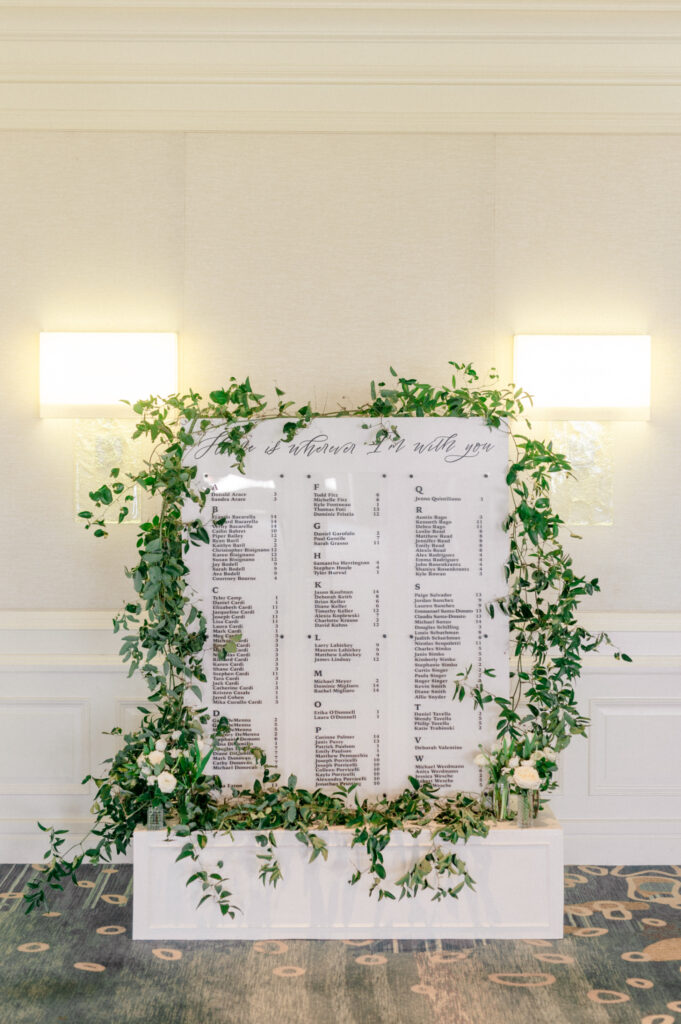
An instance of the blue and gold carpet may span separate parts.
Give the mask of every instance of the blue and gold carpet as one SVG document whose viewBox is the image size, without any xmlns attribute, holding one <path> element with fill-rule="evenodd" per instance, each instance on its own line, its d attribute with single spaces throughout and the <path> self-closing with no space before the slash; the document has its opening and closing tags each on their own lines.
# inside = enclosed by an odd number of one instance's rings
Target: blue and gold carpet
<svg viewBox="0 0 681 1024">
<path fill-rule="evenodd" d="M 80 883 L 56 894 L 47 913 L 24 915 L 20 892 L 36 872 L 30 865 L 0 866 L 0 1021 L 4 1024 L 242 1024 L 303 1024 L 330 1020 L 343 1024 L 582 1024 L 681 1024 L 681 867 L 568 867 L 565 876 L 565 936 L 562 940 L 484 941 L 315 941 L 133 942 L 131 938 L 132 868 L 126 865 L 84 869 Z"/>
</svg>

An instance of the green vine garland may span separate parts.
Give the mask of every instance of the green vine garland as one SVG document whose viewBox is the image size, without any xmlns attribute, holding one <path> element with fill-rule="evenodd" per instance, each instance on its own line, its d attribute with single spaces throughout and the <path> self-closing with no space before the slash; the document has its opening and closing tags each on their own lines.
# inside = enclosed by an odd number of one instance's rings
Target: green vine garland
<svg viewBox="0 0 681 1024">
<path fill-rule="evenodd" d="M 549 444 L 509 430 L 514 450 L 507 477 L 512 507 L 502 526 L 509 536 L 508 593 L 486 609 L 508 617 L 514 666 L 509 698 L 490 693 L 480 681 L 469 683 L 470 668 L 453 679 L 453 699 L 471 699 L 479 709 L 496 704 L 498 740 L 491 751 L 481 751 L 476 760 L 487 768 L 489 784 L 484 794 L 440 794 L 433 786 L 410 777 L 408 787 L 395 799 L 359 799 L 353 787 L 338 786 L 332 793 L 299 789 L 294 775 L 283 781 L 258 748 L 250 750 L 262 774 L 250 788 L 233 786 L 225 796 L 219 777 L 204 774 L 211 752 L 230 724 L 222 717 L 210 739 L 203 738 L 209 714 L 184 702 L 189 690 L 202 702 L 207 624 L 203 611 L 192 602 L 185 557 L 191 546 L 210 542 L 202 519 L 183 520 L 184 509 L 193 502 L 203 509 L 211 489 L 196 484 L 197 468 L 184 463 L 184 456 L 218 420 L 226 425 L 218 447 L 243 472 L 248 433 L 263 419 L 280 418 L 285 442 L 320 415 L 308 404 L 296 409 L 277 388 L 275 410 L 249 384 L 232 378 L 226 388 L 211 392 L 208 404 L 196 392 L 135 402 L 133 409 L 139 418 L 132 437 L 151 440 L 153 450 L 139 471 L 122 480 L 116 467 L 107 482 L 90 494 L 95 510 L 79 513 L 96 538 L 108 536 L 103 510 L 117 507 L 119 525 L 129 516 L 136 486 L 161 502 L 159 512 L 138 528 L 138 561 L 127 573 L 136 595 L 114 619 L 114 631 L 123 633 L 120 653 L 130 672 L 143 675 L 150 691 L 139 729 L 123 736 L 123 744 L 102 777 L 86 776 L 96 785 L 95 826 L 76 851 L 64 851 L 66 830 L 38 826 L 49 836 L 46 863 L 25 894 L 27 912 L 45 904 L 49 889 L 61 889 L 63 878 L 75 880 L 81 863 L 105 861 L 127 849 L 135 828 L 146 821 L 148 807 L 161 805 L 174 833 L 186 839 L 178 858 L 196 862 L 188 882 L 201 887 L 200 902 L 213 897 L 224 915 L 238 912 L 220 861 L 214 871 L 205 870 L 200 859 L 209 833 L 254 830 L 259 848 L 259 877 L 273 886 L 281 879 L 274 830 L 289 828 L 310 851 L 310 860 L 328 855 L 323 831 L 337 825 L 352 830 L 352 845 L 365 848 L 368 866 L 352 875 L 351 884 L 367 872 L 379 899 L 409 898 L 426 889 L 436 901 L 475 884 L 451 846 L 474 835 L 485 836 L 494 816 L 507 816 L 509 793 L 522 792 L 517 767 L 531 768 L 542 793 L 555 788 L 556 755 L 577 735 L 584 735 L 589 721 L 578 712 L 574 689 L 584 654 L 610 641 L 604 633 L 593 635 L 576 623 L 579 600 L 599 590 L 598 581 L 577 575 L 560 541 L 561 519 L 550 509 L 550 477 L 571 470 L 567 460 Z M 472 366 L 453 362 L 452 384 L 438 388 L 391 373 L 391 382 L 370 383 L 370 400 L 355 409 L 342 408 L 333 416 L 387 418 L 417 416 L 479 417 L 493 427 L 504 427 L 523 415 L 527 395 L 513 386 L 501 387 L 494 371 L 484 387 Z M 429 849 L 400 879 L 387 880 L 382 856 L 394 829 L 417 834 L 428 828 L 433 838 Z M 220 647 L 218 657 L 229 657 L 239 640 L 236 636 Z M 379 442 L 390 430 L 382 424 L 374 438 Z M 631 660 L 616 650 L 614 657 Z"/>
</svg>

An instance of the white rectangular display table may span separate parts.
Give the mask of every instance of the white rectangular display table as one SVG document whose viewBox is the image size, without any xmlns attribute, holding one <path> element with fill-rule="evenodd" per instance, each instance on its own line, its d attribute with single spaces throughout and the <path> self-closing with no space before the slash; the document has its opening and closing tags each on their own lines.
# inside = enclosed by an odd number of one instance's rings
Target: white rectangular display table
<svg viewBox="0 0 681 1024">
<path fill-rule="evenodd" d="M 222 915 L 211 900 L 196 909 L 201 893 L 200 884 L 185 885 L 197 865 L 189 858 L 175 862 L 185 839 L 139 829 L 133 839 L 134 872 L 133 939 L 214 939 L 475 938 L 561 938 L 563 933 L 563 835 L 559 824 L 548 809 L 543 811 L 532 828 L 518 829 L 513 822 L 496 823 L 486 838 L 474 838 L 456 848 L 476 882 L 475 892 L 465 887 L 457 900 L 449 898 L 436 902 L 421 892 L 415 899 L 383 900 L 368 896 L 369 882 L 364 878 L 354 887 L 347 883 L 355 868 L 366 863 L 360 847 L 350 849 L 351 832 L 337 828 L 324 833 L 329 849 L 328 862 L 320 857 L 308 864 L 309 852 L 290 831 L 276 831 L 278 856 L 284 877 L 275 888 L 263 886 L 258 878 L 256 853 L 261 852 L 250 831 L 211 838 L 202 855 L 202 865 L 211 870 L 221 858 L 235 902 L 242 910 L 234 919 Z M 427 849 L 430 836 L 423 834 L 415 839 L 406 833 L 395 833 L 383 855 L 388 880 L 398 878 L 416 859 L 417 848 Z"/>
</svg>

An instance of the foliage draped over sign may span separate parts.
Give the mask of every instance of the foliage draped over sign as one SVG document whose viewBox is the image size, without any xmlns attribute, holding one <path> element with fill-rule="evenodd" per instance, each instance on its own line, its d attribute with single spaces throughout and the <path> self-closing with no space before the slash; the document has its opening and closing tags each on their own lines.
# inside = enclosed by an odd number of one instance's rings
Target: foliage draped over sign
<svg viewBox="0 0 681 1024">
<path fill-rule="evenodd" d="M 200 515 L 211 489 L 197 481 L 197 466 L 185 464 L 184 456 L 218 420 L 227 426 L 218 448 L 243 472 L 248 434 L 261 419 L 279 419 L 286 442 L 320 415 L 308 403 L 296 409 L 278 388 L 274 408 L 244 380 L 212 392 L 207 403 L 196 393 L 137 401 L 132 407 L 139 418 L 132 437 L 151 441 L 151 454 L 123 480 L 117 467 L 91 497 L 94 511 L 80 512 L 87 530 L 105 538 L 114 508 L 120 525 L 129 517 L 136 486 L 158 502 L 158 513 L 138 527 L 136 564 L 126 570 L 135 594 L 114 620 L 114 631 L 123 634 L 120 652 L 130 671 L 144 676 L 149 693 L 139 729 L 122 737 L 123 744 L 100 777 L 86 776 L 96 787 L 94 828 L 75 853 L 64 850 L 66 830 L 38 826 L 49 836 L 46 866 L 26 894 L 27 911 L 44 904 L 50 888 L 61 888 L 63 878 L 75 879 L 81 863 L 105 860 L 126 850 L 136 826 L 146 823 L 148 808 L 161 805 L 169 828 L 186 839 L 179 856 L 195 862 L 188 883 L 197 883 L 203 900 L 215 898 L 224 915 L 239 911 L 221 863 L 208 873 L 199 856 L 211 831 L 253 830 L 259 847 L 259 873 L 263 883 L 276 885 L 280 877 L 274 829 L 292 829 L 313 859 L 328 856 L 323 831 L 337 825 L 352 831 L 352 845 L 366 849 L 366 870 L 357 870 L 350 883 L 368 873 L 379 900 L 411 897 L 426 889 L 434 900 L 455 895 L 474 883 L 452 844 L 486 834 L 493 817 L 508 814 L 508 794 L 525 791 L 514 768 L 531 768 L 543 793 L 555 787 L 556 756 L 575 735 L 584 735 L 588 722 L 577 708 L 574 686 L 580 674 L 583 654 L 609 642 L 606 634 L 591 634 L 576 622 L 580 599 L 600 589 L 597 580 L 578 575 L 560 541 L 561 520 L 552 510 L 549 497 L 551 477 L 571 470 L 567 460 L 551 446 L 515 429 L 528 397 L 513 386 L 500 386 L 494 372 L 484 386 L 472 366 L 452 362 L 451 382 L 441 388 L 398 376 L 392 368 L 390 382 L 371 383 L 368 402 L 332 415 L 377 418 L 376 441 L 392 430 L 382 421 L 396 417 L 479 417 L 491 426 L 509 429 L 512 451 L 507 477 L 511 508 L 502 526 L 509 536 L 508 591 L 486 610 L 508 617 L 514 665 L 510 698 L 494 695 L 466 669 L 452 680 L 452 699 L 471 700 L 481 709 L 493 705 L 497 715 L 497 743 L 479 756 L 490 780 L 486 792 L 445 794 L 413 778 L 398 798 L 359 799 L 353 787 L 338 786 L 332 793 L 298 788 L 294 774 L 285 781 L 267 764 L 266 751 L 251 749 L 260 777 L 250 786 L 220 791 L 220 778 L 204 773 L 213 749 L 230 725 L 223 717 L 210 735 L 203 734 L 209 717 L 205 708 L 187 704 L 189 692 L 202 703 L 207 622 L 202 609 L 193 603 L 185 557 L 192 546 L 211 541 Z M 394 829 L 418 833 L 426 828 L 432 833 L 431 848 L 400 878 L 387 880 L 382 855 Z M 217 654 L 229 658 L 239 638 L 234 636 Z M 196 518 L 185 518 L 190 507 L 197 509 Z"/>
</svg>

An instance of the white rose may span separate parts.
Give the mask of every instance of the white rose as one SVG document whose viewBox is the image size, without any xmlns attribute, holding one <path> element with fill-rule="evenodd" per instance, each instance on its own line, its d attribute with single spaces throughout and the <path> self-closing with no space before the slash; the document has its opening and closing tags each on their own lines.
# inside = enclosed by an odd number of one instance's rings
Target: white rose
<svg viewBox="0 0 681 1024">
<path fill-rule="evenodd" d="M 526 759 L 521 761 L 521 765 L 524 767 L 529 767 L 534 765 L 534 761 L 530 758 L 531 759 Z"/>
<path fill-rule="evenodd" d="M 180 756 L 181 755 L 181 751 L 177 748 L 171 748 L 169 752 L 169 754 L 172 758 L 176 758 Z"/>
<path fill-rule="evenodd" d="M 474 764 L 481 767 L 485 767 L 488 763 L 488 759 L 484 753 L 480 752 L 480 753 L 476 754 L 474 758 Z"/>
<path fill-rule="evenodd" d="M 530 762 L 533 764 L 543 756 L 541 751 L 534 751 L 530 756 Z"/>
<path fill-rule="evenodd" d="M 148 760 L 150 764 L 155 766 L 161 763 L 164 759 L 164 755 L 160 750 L 155 750 L 150 752 L 148 756 Z"/>
<path fill-rule="evenodd" d="M 144 775 L 150 775 L 151 773 L 151 768 L 147 765 L 146 764 L 142 766 L 141 770 L 141 774 Z"/>
<path fill-rule="evenodd" d="M 510 758 L 508 764 L 510 768 L 517 768 L 520 763 L 520 759 L 516 754 Z"/>
<path fill-rule="evenodd" d="M 541 781 L 537 770 L 531 765 L 527 765 L 523 764 L 515 769 L 513 776 L 513 780 L 521 789 L 538 789 Z"/>
<path fill-rule="evenodd" d="M 156 751 L 165 751 L 167 745 L 167 741 L 161 738 L 156 741 L 155 746 Z"/>
<path fill-rule="evenodd" d="M 544 757 L 548 759 L 553 760 L 554 758 L 554 754 L 553 750 L 549 747 L 545 747 L 542 752 Z"/>
<path fill-rule="evenodd" d="M 176 778 L 169 772 L 163 770 L 158 777 L 157 780 L 160 791 L 165 794 L 171 794 L 176 787 L 177 783 Z"/>
<path fill-rule="evenodd" d="M 146 780 L 147 784 L 150 785 L 154 785 L 156 781 L 156 777 L 152 775 L 149 775 Z"/>
<path fill-rule="evenodd" d="M 176 730 L 171 733 L 171 739 L 176 741 L 180 738 L 181 734 L 181 730 Z"/>
<path fill-rule="evenodd" d="M 142 753 L 137 757 L 136 761 L 137 765 L 141 767 L 143 765 L 146 763 L 146 754 Z"/>
</svg>

